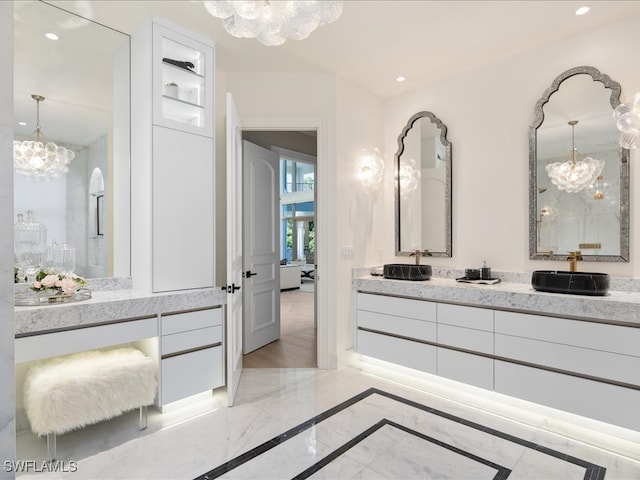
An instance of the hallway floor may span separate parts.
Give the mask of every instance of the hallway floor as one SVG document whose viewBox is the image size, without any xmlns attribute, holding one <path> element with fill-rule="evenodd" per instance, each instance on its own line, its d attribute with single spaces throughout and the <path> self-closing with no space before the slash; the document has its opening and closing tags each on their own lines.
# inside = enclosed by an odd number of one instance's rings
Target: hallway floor
<svg viewBox="0 0 640 480">
<path fill-rule="evenodd" d="M 552 432 L 557 421 L 532 412 L 520 412 L 524 423 L 396 383 L 348 367 L 335 371 L 308 369 L 246 369 L 243 373 L 234 408 L 223 407 L 224 394 L 217 394 L 195 405 L 161 415 L 150 408 L 149 429 L 138 433 L 135 412 L 106 423 L 61 436 L 58 440 L 59 459 L 64 462 L 77 461 L 77 471 L 66 473 L 27 473 L 19 478 L 128 479 L 256 478 L 399 479 L 417 478 L 424 479 L 603 479 L 636 480 L 640 478 L 640 452 L 632 459 L 607 451 L 606 444 L 619 451 L 635 451 L 639 444 L 610 437 L 590 427 L 563 428 L 566 436 Z M 44 439 L 36 441 L 29 431 L 18 437 L 19 459 L 38 459 L 46 448 Z M 213 405 L 216 409 L 206 413 L 197 412 Z"/>
</svg>

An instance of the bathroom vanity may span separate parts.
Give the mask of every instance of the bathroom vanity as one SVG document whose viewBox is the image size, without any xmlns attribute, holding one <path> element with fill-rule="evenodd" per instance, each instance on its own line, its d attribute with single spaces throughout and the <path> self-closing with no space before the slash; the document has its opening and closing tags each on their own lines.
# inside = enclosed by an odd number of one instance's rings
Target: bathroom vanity
<svg viewBox="0 0 640 480">
<path fill-rule="evenodd" d="M 482 388 L 638 431 L 640 427 L 640 330 L 640 293 L 613 291 L 605 297 L 591 297 L 537 292 L 527 283 L 503 283 L 489 286 L 457 283 L 453 278 L 433 278 L 428 282 L 389 280 L 368 276 L 354 277 L 355 351 L 359 354 Z"/>
<path fill-rule="evenodd" d="M 158 367 L 158 391 L 156 405 L 160 411 L 169 403 L 220 387 L 224 385 L 223 336 L 223 306 L 226 300 L 226 293 L 219 289 L 210 288 L 160 294 L 140 293 L 130 289 L 94 291 L 91 299 L 82 302 L 34 307 L 15 307 L 15 355 L 17 392 L 21 395 L 20 378 L 31 362 L 39 359 L 81 351 L 127 344 L 132 345 L 154 358 Z"/>
</svg>

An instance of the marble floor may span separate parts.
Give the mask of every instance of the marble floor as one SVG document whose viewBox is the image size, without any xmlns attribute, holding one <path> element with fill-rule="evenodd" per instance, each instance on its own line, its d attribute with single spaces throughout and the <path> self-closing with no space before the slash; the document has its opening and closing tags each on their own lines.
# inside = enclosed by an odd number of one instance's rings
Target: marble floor
<svg viewBox="0 0 640 480">
<path fill-rule="evenodd" d="M 564 426 L 564 435 L 553 431 L 554 422 L 542 415 L 522 412 L 522 421 L 515 420 L 517 408 L 511 407 L 506 416 L 485 407 L 487 400 L 477 401 L 482 408 L 469 405 L 469 395 L 463 402 L 445 398 L 435 388 L 431 391 L 408 387 L 350 367 L 337 370 L 297 369 L 244 369 L 234 407 L 226 408 L 224 391 L 162 414 L 150 409 L 148 430 L 137 431 L 137 412 L 58 437 L 58 472 L 48 472 L 41 464 L 46 447 L 43 439 L 36 440 L 30 432 L 21 432 L 18 437 L 18 458 L 34 462 L 17 474 L 19 478 L 121 479 L 269 479 L 292 478 L 337 479 L 545 479 L 640 480 L 640 444 L 631 439 L 609 438 L 608 434 L 581 426 L 574 431 Z"/>
</svg>

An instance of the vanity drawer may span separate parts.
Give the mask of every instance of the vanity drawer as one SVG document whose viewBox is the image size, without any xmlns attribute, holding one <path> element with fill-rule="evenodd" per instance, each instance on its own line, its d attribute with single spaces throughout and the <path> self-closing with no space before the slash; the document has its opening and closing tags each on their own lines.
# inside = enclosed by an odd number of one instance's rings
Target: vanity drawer
<svg viewBox="0 0 640 480">
<path fill-rule="evenodd" d="M 411 318 L 407 318 L 361 310 L 357 312 L 357 327 L 375 330 L 381 332 L 434 342 L 436 341 L 436 323 Z"/>
<path fill-rule="evenodd" d="M 439 324 L 445 324 L 485 331 L 489 332 L 493 332 L 494 328 L 494 310 L 488 309 L 439 303 L 437 306 L 437 319 Z"/>
<path fill-rule="evenodd" d="M 640 386 L 640 358 L 627 355 L 621 355 L 609 352 L 523 338 L 519 337 L 496 334 L 495 343 L 495 352 L 497 356 L 544 366 L 581 374 Z"/>
<path fill-rule="evenodd" d="M 100 325 L 69 329 L 70 330 L 20 337 L 15 339 L 15 362 L 24 362 L 49 357 L 132 342 L 142 339 L 158 337 L 158 324 L 157 317 L 117 322 Z"/>
<path fill-rule="evenodd" d="M 165 355 L 183 351 L 207 345 L 218 344 L 222 342 L 222 326 L 215 326 L 194 330 L 161 336 L 161 355 Z"/>
<path fill-rule="evenodd" d="M 437 342 L 443 345 L 456 347 L 488 354 L 494 354 L 494 336 L 493 332 L 489 332 L 447 325 L 438 324 L 437 329 Z"/>
<path fill-rule="evenodd" d="M 357 309 L 380 313 L 389 315 L 405 317 L 434 322 L 436 321 L 436 304 L 433 302 L 369 294 L 357 293 Z"/>
<path fill-rule="evenodd" d="M 366 331 L 358 330 L 357 335 L 357 349 L 358 353 L 392 363 L 404 366 L 429 373 L 436 374 L 436 347 L 418 342 Z"/>
<path fill-rule="evenodd" d="M 222 325 L 222 308 L 214 308 L 181 313 L 162 314 L 161 319 L 161 331 L 162 335 L 172 334 L 214 326 Z"/>
<path fill-rule="evenodd" d="M 439 347 L 437 349 L 437 374 L 443 377 L 489 390 L 493 390 L 494 386 L 494 361 L 493 359 Z"/>
<path fill-rule="evenodd" d="M 161 404 L 165 405 L 180 399 L 214 389 L 223 385 L 223 351 L 222 346 L 218 346 L 168 358 L 161 360 Z"/>
<path fill-rule="evenodd" d="M 640 357 L 640 328 L 543 316 L 503 311 L 495 311 L 495 332 L 499 333 L 587 348 Z"/>
<path fill-rule="evenodd" d="M 562 374 L 496 360 L 495 365 L 495 391 L 507 395 L 585 416 L 634 430 L 640 430 L 640 391 Z"/>
</svg>

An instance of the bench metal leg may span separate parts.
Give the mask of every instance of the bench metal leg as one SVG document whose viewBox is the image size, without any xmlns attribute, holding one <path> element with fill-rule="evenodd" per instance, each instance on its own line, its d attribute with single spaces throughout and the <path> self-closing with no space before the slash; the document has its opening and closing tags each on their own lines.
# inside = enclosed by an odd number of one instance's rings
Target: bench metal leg
<svg viewBox="0 0 640 480">
<path fill-rule="evenodd" d="M 47 459 L 50 460 L 55 460 L 56 454 L 56 434 L 54 433 L 48 433 L 47 436 Z"/>
<path fill-rule="evenodd" d="M 145 405 L 140 407 L 139 416 L 139 429 L 144 431 L 147 427 L 147 406 Z"/>
</svg>

